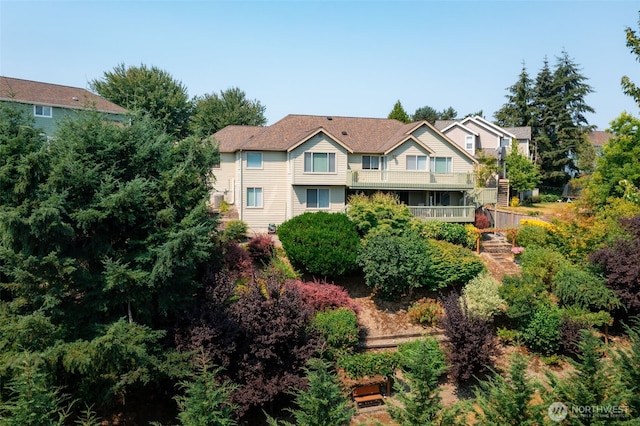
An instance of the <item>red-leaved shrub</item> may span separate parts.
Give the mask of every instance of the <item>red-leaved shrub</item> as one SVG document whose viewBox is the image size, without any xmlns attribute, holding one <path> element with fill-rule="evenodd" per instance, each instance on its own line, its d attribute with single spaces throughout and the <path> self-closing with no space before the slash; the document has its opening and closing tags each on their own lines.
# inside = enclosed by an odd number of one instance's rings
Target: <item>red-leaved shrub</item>
<svg viewBox="0 0 640 426">
<path fill-rule="evenodd" d="M 252 259 L 249 253 L 235 241 L 231 240 L 224 245 L 224 261 L 226 266 L 229 271 L 236 271 L 244 275 L 251 272 L 252 268 Z"/>
<path fill-rule="evenodd" d="M 359 307 L 348 294 L 344 288 L 334 284 L 330 284 L 323 280 L 315 280 L 312 282 L 303 282 L 296 279 L 295 283 L 305 303 L 311 306 L 314 311 L 321 312 L 328 308 L 334 309 L 342 307 L 348 308 L 357 314 L 359 311 Z"/>
<path fill-rule="evenodd" d="M 253 261 L 264 265 L 268 264 L 270 260 L 273 256 L 275 251 L 275 247 L 273 239 L 269 235 L 265 234 L 260 234 L 251 238 L 248 242 L 248 251 Z"/>
<path fill-rule="evenodd" d="M 486 214 L 480 212 L 476 212 L 475 215 L 475 224 L 474 224 L 476 228 L 481 229 L 489 228 L 490 226 L 490 222 Z"/>
</svg>

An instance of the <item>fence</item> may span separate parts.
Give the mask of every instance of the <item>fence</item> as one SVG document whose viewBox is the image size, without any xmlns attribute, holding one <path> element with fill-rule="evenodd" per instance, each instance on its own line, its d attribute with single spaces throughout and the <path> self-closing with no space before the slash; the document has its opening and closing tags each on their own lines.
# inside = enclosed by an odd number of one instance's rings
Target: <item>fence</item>
<svg viewBox="0 0 640 426">
<path fill-rule="evenodd" d="M 517 213 L 509 211 L 504 211 L 493 209 L 486 209 L 485 211 L 491 223 L 493 228 L 516 228 L 520 227 L 520 219 L 531 219 L 532 217 L 526 214 Z"/>
</svg>

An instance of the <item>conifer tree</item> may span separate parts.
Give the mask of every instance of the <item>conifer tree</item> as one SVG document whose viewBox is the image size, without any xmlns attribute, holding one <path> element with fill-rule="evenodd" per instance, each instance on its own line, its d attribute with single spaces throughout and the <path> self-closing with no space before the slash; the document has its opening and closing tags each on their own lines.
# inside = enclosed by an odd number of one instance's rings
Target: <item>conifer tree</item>
<svg viewBox="0 0 640 426">
<path fill-rule="evenodd" d="M 393 109 L 392 110 L 388 116 L 389 119 L 395 119 L 403 123 L 409 123 L 411 120 L 409 116 L 405 110 L 404 109 L 400 101 L 398 100 L 394 105 Z"/>
<path fill-rule="evenodd" d="M 426 426 L 436 424 L 439 413 L 442 408 L 438 385 L 440 376 L 446 371 L 446 367 L 444 355 L 439 348 L 437 340 L 430 338 L 426 338 L 409 345 L 406 350 L 399 350 L 401 357 L 401 368 L 404 382 L 405 380 L 411 390 L 407 392 L 399 381 L 395 382 L 394 386 L 399 404 L 390 403 L 388 411 L 392 419 L 397 423 L 404 426 L 422 425 Z"/>
<path fill-rule="evenodd" d="M 624 326 L 630 342 L 628 349 L 618 347 L 612 353 L 612 361 L 616 371 L 617 377 L 616 386 L 613 393 L 614 397 L 617 401 L 616 405 L 628 407 L 628 416 L 631 418 L 640 419 L 640 317 L 635 317 L 632 322 L 632 326 Z"/>
<path fill-rule="evenodd" d="M 552 389 L 551 400 L 561 402 L 568 407 L 578 406 L 583 407 L 611 406 L 611 396 L 612 382 L 603 358 L 604 348 L 599 338 L 592 331 L 582 330 L 582 338 L 578 344 L 579 352 L 577 361 L 571 361 L 575 369 L 569 376 L 561 379 L 551 373 L 547 373 L 549 384 Z M 567 419 L 568 424 L 582 425 L 595 424 L 604 424 L 601 420 L 588 415 L 583 417 L 580 412 L 575 412 L 570 407 Z"/>
<path fill-rule="evenodd" d="M 472 405 L 478 424 L 493 426 L 511 425 L 526 426 L 542 425 L 543 421 L 543 408 L 542 404 L 534 402 L 535 393 L 543 390 L 540 384 L 527 378 L 526 373 L 528 359 L 522 355 L 516 354 L 511 360 L 507 377 L 496 373 L 493 377 L 485 381 L 480 382 L 478 387 L 474 390 L 475 398 Z"/>
<path fill-rule="evenodd" d="M 337 376 L 330 371 L 328 363 L 316 358 L 308 360 L 308 365 L 305 369 L 308 382 L 308 389 L 296 392 L 295 397 L 296 408 L 291 410 L 298 426 L 337 426 L 348 425 L 354 413 L 353 409 L 344 393 Z"/>
<path fill-rule="evenodd" d="M 533 105 L 533 80 L 531 79 L 523 62 L 521 72 L 519 76 L 518 81 L 508 88 L 509 94 L 505 96 L 508 101 L 494 114 L 497 124 L 504 127 L 510 127 L 531 126 L 534 114 Z"/>
</svg>

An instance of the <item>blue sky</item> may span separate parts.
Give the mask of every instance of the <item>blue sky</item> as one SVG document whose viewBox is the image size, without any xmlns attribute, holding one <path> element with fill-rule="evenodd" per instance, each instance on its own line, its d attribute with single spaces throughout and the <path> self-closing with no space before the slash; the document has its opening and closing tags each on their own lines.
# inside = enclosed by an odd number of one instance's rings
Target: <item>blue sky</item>
<svg viewBox="0 0 640 426">
<path fill-rule="evenodd" d="M 461 116 L 481 110 L 489 120 L 505 101 L 508 87 L 516 81 L 524 63 L 530 75 L 535 78 L 546 56 L 552 66 L 564 49 L 579 66 L 595 91 L 585 99 L 597 112 L 588 116 L 589 122 L 603 129 L 624 110 L 638 116 L 638 106 L 620 90 L 620 79 L 624 74 L 640 85 L 640 65 L 625 45 L 625 26 L 638 30 L 640 3 L 631 1 L 331 1 L 213 1 L 166 0 L 58 1 L 0 0 L 0 75 L 87 88 L 89 81 L 99 78 L 119 64 L 156 66 L 166 71 L 186 87 L 191 97 L 238 87 L 265 106 L 269 125 L 290 113 L 366 117 L 386 117 L 398 99 L 410 115 L 426 104 L 439 110 L 452 106 Z"/>
</svg>

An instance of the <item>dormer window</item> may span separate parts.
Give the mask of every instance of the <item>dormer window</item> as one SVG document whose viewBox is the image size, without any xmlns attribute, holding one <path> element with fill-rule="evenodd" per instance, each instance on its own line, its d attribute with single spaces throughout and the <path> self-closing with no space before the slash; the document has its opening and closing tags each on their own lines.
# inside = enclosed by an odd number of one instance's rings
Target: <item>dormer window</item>
<svg viewBox="0 0 640 426">
<path fill-rule="evenodd" d="M 38 105 L 34 105 L 34 116 L 39 117 L 51 118 L 52 116 L 52 107 L 48 106 Z"/>
</svg>

